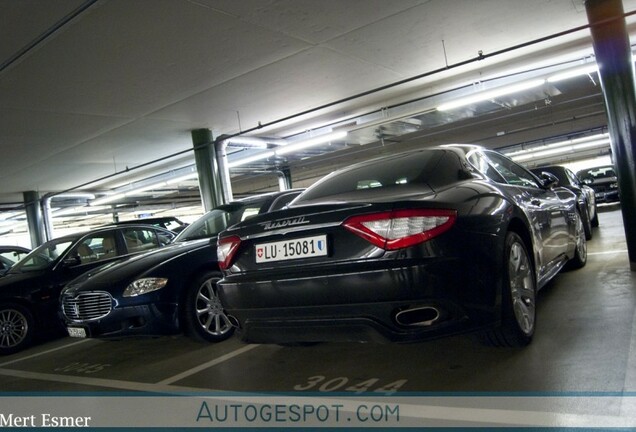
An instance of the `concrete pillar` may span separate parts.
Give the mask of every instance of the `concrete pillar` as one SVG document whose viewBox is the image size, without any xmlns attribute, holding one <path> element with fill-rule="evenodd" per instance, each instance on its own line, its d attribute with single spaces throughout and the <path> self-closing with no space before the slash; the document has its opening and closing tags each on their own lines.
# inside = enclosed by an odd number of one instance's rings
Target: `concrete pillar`
<svg viewBox="0 0 636 432">
<path fill-rule="evenodd" d="M 634 69 L 629 37 L 626 28 L 622 0 L 587 0 L 585 4 L 589 23 L 590 23 L 594 49 L 599 70 L 599 77 L 606 105 L 614 164 L 617 172 L 620 197 L 631 270 L 636 272 L 636 208 L 636 97 Z"/>
<path fill-rule="evenodd" d="M 23 197 L 25 206 L 25 210 L 32 248 L 35 248 L 46 241 L 45 229 L 41 210 L 39 192 L 34 191 L 23 192 Z"/>
<path fill-rule="evenodd" d="M 194 149 L 195 162 L 197 167 L 199 186 L 203 207 L 206 212 L 215 208 L 224 203 L 222 186 L 217 157 L 214 147 L 214 141 L 212 133 L 209 129 L 198 129 L 191 131 Z"/>
</svg>

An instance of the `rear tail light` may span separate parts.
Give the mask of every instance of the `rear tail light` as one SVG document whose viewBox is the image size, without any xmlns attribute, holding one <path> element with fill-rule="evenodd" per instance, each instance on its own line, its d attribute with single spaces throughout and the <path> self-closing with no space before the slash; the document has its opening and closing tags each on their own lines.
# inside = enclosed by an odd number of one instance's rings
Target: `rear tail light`
<svg viewBox="0 0 636 432">
<path fill-rule="evenodd" d="M 416 209 L 412 210 L 398 210 L 350 217 L 342 224 L 346 229 L 367 240 L 376 246 L 386 250 L 394 250 L 403 248 L 427 241 L 445 232 L 452 227 L 456 219 L 456 211 L 441 209 Z"/>
<path fill-rule="evenodd" d="M 217 253 L 218 263 L 221 270 L 227 270 L 231 265 L 232 260 L 242 240 L 237 236 L 228 236 L 230 237 L 220 238 L 217 247 Z"/>
</svg>

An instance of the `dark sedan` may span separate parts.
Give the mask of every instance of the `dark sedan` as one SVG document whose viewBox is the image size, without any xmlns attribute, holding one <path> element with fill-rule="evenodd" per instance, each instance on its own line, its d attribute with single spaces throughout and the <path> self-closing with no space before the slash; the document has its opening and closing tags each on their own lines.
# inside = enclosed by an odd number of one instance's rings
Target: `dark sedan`
<svg viewBox="0 0 636 432">
<path fill-rule="evenodd" d="M 386 156 L 332 173 L 305 191 L 282 212 L 260 216 L 232 227 L 219 236 L 218 255 L 224 277 L 218 284 L 219 295 L 226 310 L 240 330 L 242 339 L 247 342 L 290 344 L 329 341 L 415 341 L 476 329 L 488 344 L 499 346 L 523 346 L 531 342 L 535 329 L 536 293 L 567 264 L 574 268 L 585 266 L 587 255 L 585 236 L 574 193 L 564 188 L 553 187 L 556 181 L 551 175 L 542 180 L 502 155 L 477 146 L 451 145 Z"/>
<path fill-rule="evenodd" d="M 595 191 L 584 183 L 569 169 L 563 166 L 553 165 L 532 169 L 531 171 L 540 177 L 545 173 L 553 174 L 558 179 L 559 185 L 568 189 L 575 193 L 577 197 L 578 210 L 582 218 L 587 241 L 591 239 L 593 234 L 592 227 L 599 227 L 599 222 L 596 203 Z"/>
<path fill-rule="evenodd" d="M 2 276 L 17 262 L 29 253 L 30 249 L 18 246 L 0 246 L 0 276 Z"/>
<path fill-rule="evenodd" d="M 125 336 L 143 336 L 173 334 L 183 332 L 195 339 L 206 341 L 220 341 L 232 336 L 233 328 L 225 314 L 216 294 L 216 282 L 221 278 L 216 258 L 216 235 L 228 226 L 262 213 L 282 208 L 299 194 L 299 189 L 256 196 L 218 207 L 204 215 L 181 232 L 171 245 L 161 250 L 139 256 L 133 259 L 79 278 L 68 284 L 61 296 L 62 310 L 70 335 L 76 337 L 119 338 Z"/>
<path fill-rule="evenodd" d="M 11 268 L 5 276 L 0 279 L 0 355 L 10 354 L 22 350 L 30 344 L 36 334 L 61 327 L 61 321 L 59 317 L 59 294 L 66 283 L 91 269 L 130 257 L 136 254 L 166 245 L 175 236 L 172 232 L 155 227 L 139 225 L 131 225 L 123 227 L 104 227 L 85 233 L 66 236 L 49 241 L 38 247 Z"/>
<path fill-rule="evenodd" d="M 590 186 L 595 192 L 596 201 L 599 203 L 608 203 L 620 201 L 617 175 L 613 166 L 603 166 L 586 169 L 577 172 L 577 176 L 586 184 Z"/>
</svg>

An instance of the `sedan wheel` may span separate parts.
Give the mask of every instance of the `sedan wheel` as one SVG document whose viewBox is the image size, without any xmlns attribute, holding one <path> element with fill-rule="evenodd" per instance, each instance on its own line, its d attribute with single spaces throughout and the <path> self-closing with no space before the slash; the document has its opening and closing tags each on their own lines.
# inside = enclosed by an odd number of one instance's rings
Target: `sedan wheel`
<svg viewBox="0 0 636 432">
<path fill-rule="evenodd" d="M 577 269 L 581 268 L 585 266 L 587 261 L 587 245 L 584 226 L 580 215 L 577 211 L 576 215 L 575 230 L 575 249 L 573 258 L 567 263 L 568 269 Z"/>
<path fill-rule="evenodd" d="M 527 336 L 531 336 L 534 330 L 535 312 L 535 289 L 530 261 L 523 245 L 521 242 L 515 242 L 511 245 L 508 266 L 508 272 L 510 295 L 512 306 L 517 324 L 522 333 Z"/>
<path fill-rule="evenodd" d="M 212 342 L 216 342 L 224 340 L 228 338 L 233 334 L 234 328 L 226 314 L 217 293 L 216 284 L 220 279 L 219 275 L 214 273 L 206 275 L 195 282 L 192 286 L 186 298 L 185 313 L 184 318 L 188 335 L 198 340 Z"/>
<path fill-rule="evenodd" d="M 502 286 L 501 323 L 495 328 L 485 331 L 482 335 L 482 340 L 489 345 L 505 347 L 522 347 L 528 345 L 531 341 L 536 327 L 536 286 L 534 268 L 524 242 L 518 234 L 511 232 L 506 235 L 505 245 L 504 266 L 502 273 Z"/>
<path fill-rule="evenodd" d="M 0 306 L 0 354 L 5 355 L 17 352 L 25 348 L 30 343 L 33 332 L 33 319 L 31 313 L 25 308 L 16 304 L 8 304 Z"/>
</svg>

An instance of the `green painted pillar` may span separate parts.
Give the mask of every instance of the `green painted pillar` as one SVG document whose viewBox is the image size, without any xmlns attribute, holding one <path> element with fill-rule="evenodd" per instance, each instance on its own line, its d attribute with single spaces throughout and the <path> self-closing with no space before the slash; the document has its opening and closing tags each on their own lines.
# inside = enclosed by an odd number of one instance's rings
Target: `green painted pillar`
<svg viewBox="0 0 636 432">
<path fill-rule="evenodd" d="M 206 129 L 191 130 L 194 149 L 195 162 L 198 174 L 199 187 L 203 206 L 206 212 L 215 208 L 224 203 L 221 176 L 219 170 L 219 165 L 214 146 L 214 140 L 211 130 Z"/>
<path fill-rule="evenodd" d="M 607 111 L 613 161 L 617 172 L 620 197 L 631 270 L 636 272 L 636 198 L 636 96 L 634 68 L 629 37 L 626 28 L 622 0 L 587 0 L 585 4 L 592 37 L 597 64 L 599 68 L 599 77 L 604 96 Z"/>
<path fill-rule="evenodd" d="M 45 230 L 40 203 L 40 197 L 38 192 L 34 191 L 23 192 L 23 197 L 25 206 L 25 210 L 32 248 L 35 248 L 45 242 L 46 240 Z"/>
</svg>

